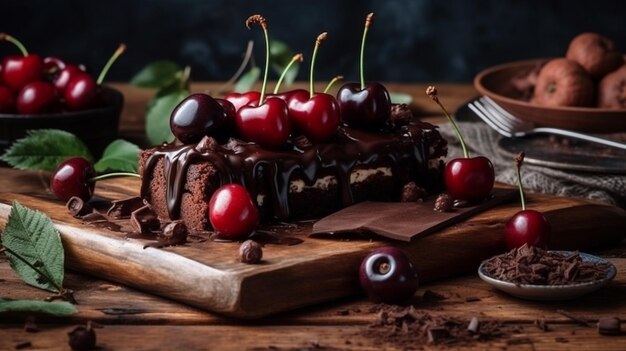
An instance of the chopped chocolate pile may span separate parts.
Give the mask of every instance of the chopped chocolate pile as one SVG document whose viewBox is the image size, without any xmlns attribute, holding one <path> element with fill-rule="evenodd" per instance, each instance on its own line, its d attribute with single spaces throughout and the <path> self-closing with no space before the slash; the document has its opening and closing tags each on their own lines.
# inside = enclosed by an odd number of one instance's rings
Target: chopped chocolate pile
<svg viewBox="0 0 626 351">
<path fill-rule="evenodd" d="M 468 320 L 447 316 L 434 316 L 426 312 L 420 311 L 413 306 L 382 305 L 379 310 L 375 321 L 367 329 L 364 334 L 374 338 L 384 343 L 399 344 L 406 347 L 415 347 L 428 344 L 443 345 L 467 345 L 481 341 L 485 341 L 508 336 L 507 330 L 501 323 L 491 320 L 485 320 L 475 317 Z"/>
<path fill-rule="evenodd" d="M 524 245 L 505 254 L 491 258 L 484 263 L 484 272 L 491 277 L 501 280 L 518 284 L 549 285 L 569 285 L 600 280 L 606 277 L 610 268 L 610 264 L 584 261 L 578 252 L 567 255 L 548 251 L 538 248 Z"/>
</svg>

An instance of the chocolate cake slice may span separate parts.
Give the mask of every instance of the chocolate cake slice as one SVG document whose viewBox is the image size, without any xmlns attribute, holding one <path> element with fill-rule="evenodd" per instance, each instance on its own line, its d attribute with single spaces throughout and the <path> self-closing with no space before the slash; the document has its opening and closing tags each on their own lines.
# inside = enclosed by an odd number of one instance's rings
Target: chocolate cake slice
<svg viewBox="0 0 626 351">
<path fill-rule="evenodd" d="M 242 184 L 247 188 L 265 220 L 280 220 L 317 218 L 357 202 L 367 200 L 398 201 L 404 184 L 412 181 L 432 195 L 442 189 L 443 157 L 447 154 L 446 143 L 434 125 L 416 121 L 385 132 L 370 132 L 340 127 L 335 137 L 327 143 L 313 145 L 302 138 L 294 140 L 279 151 L 263 149 L 259 145 L 232 138 L 224 144 L 219 144 L 212 138 L 206 137 L 196 144 L 182 145 L 174 143 L 159 146 L 143 151 L 140 156 L 139 170 L 142 177 L 142 196 L 163 220 L 182 219 L 190 229 L 198 231 L 210 229 L 208 217 L 208 204 L 212 194 L 222 184 L 233 182 Z"/>
</svg>

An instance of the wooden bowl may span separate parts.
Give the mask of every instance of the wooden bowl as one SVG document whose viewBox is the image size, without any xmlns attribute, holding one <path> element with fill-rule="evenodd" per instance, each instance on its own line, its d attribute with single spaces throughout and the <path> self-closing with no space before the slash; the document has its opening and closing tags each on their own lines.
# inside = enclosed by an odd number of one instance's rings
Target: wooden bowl
<svg viewBox="0 0 626 351">
<path fill-rule="evenodd" d="M 108 87 L 104 87 L 104 98 L 107 105 L 103 107 L 81 111 L 31 115 L 5 114 L 0 114 L 0 153 L 2 153 L 15 141 L 26 136 L 28 130 L 43 129 L 61 129 L 77 135 L 87 146 L 95 157 L 99 156 L 107 145 L 117 137 L 119 120 L 124 100 L 123 95 L 118 91 Z"/>
<path fill-rule="evenodd" d="M 512 82 L 517 78 L 523 77 L 539 67 L 550 59 L 537 59 L 532 60 L 509 63 L 489 68 L 479 73 L 474 80 L 474 86 L 481 94 L 491 98 L 509 112 L 521 119 L 533 122 L 539 126 L 554 127 L 591 133 L 613 133 L 626 131 L 626 110 L 589 107 L 546 107 L 537 105 L 522 99 L 520 92 L 514 87 Z"/>
</svg>

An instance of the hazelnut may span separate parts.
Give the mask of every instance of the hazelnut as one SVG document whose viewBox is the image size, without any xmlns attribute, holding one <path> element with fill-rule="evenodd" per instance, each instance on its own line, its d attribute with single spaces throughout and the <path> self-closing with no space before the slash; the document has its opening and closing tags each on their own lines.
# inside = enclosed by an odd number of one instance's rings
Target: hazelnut
<svg viewBox="0 0 626 351">
<path fill-rule="evenodd" d="M 434 205 L 434 211 L 441 212 L 449 212 L 452 210 L 453 206 L 453 201 L 452 197 L 448 194 L 447 193 L 443 193 L 439 195 L 438 196 Z"/>
<path fill-rule="evenodd" d="M 239 249 L 239 253 L 241 262 L 249 264 L 255 264 L 260 262 L 262 258 L 263 254 L 261 244 L 253 240 L 245 240 L 241 245 Z"/>
<path fill-rule="evenodd" d="M 427 193 L 425 189 L 417 186 L 415 182 L 409 182 L 403 186 L 400 202 L 410 202 L 423 201 L 423 198 L 427 196 Z"/>
</svg>

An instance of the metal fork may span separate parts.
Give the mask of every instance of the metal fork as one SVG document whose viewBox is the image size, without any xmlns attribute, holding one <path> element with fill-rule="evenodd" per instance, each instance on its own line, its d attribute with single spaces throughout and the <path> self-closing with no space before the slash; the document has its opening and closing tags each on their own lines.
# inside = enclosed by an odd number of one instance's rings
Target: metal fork
<svg viewBox="0 0 626 351">
<path fill-rule="evenodd" d="M 559 135 L 577 139 L 583 140 L 621 149 L 626 150 L 626 144 L 573 131 L 555 128 L 545 127 L 535 127 L 532 122 L 522 120 L 512 115 L 489 97 L 482 97 L 468 104 L 469 108 L 480 118 L 487 124 L 500 134 L 506 137 L 522 137 L 540 133 Z"/>
</svg>

